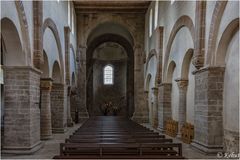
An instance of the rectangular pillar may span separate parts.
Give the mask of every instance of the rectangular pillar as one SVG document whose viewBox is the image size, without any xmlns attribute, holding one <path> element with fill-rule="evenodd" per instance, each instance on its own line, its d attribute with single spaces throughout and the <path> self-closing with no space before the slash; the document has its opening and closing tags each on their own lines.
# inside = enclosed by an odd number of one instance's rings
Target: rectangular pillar
<svg viewBox="0 0 240 160">
<path fill-rule="evenodd" d="M 31 67 L 16 67 L 4 67 L 4 108 L 4 136 L 2 152 L 3 153 L 29 154 L 34 152 L 41 148 L 42 144 L 40 140 L 40 117 L 39 100 L 40 90 L 40 76 L 41 72 Z"/>
<path fill-rule="evenodd" d="M 224 68 L 220 67 L 206 67 L 208 68 L 203 68 L 195 72 L 195 105 L 194 128 L 195 126 L 194 135 L 194 139 L 192 145 L 198 149 L 206 153 L 215 153 L 223 150 L 223 117 L 222 113 L 223 105 L 223 88 L 224 72 Z"/>
<path fill-rule="evenodd" d="M 159 90 L 158 96 L 159 96 L 158 100 L 159 105 L 158 112 L 158 123 L 159 121 L 158 128 L 159 130 L 164 133 L 165 131 L 166 120 L 172 116 L 171 107 L 171 96 L 172 84 L 170 83 L 163 83 L 159 85 Z"/>
<path fill-rule="evenodd" d="M 52 127 L 53 133 L 63 133 L 66 131 L 67 127 L 67 86 L 63 84 L 57 83 L 53 83 L 51 94 L 51 105 L 52 123 Z"/>
<path fill-rule="evenodd" d="M 79 122 L 83 122 L 89 118 L 88 110 L 87 105 L 87 79 L 86 74 L 87 70 L 86 65 L 86 56 L 87 48 L 85 47 L 80 47 L 78 50 L 79 63 L 78 66 L 78 86 L 77 85 L 78 91 L 76 91 L 76 97 L 77 109 L 76 107 L 78 114 L 78 120 Z"/>
<path fill-rule="evenodd" d="M 142 45 L 137 45 L 135 46 L 134 47 L 134 109 L 135 107 L 134 112 L 132 119 L 133 120 L 138 123 L 147 123 L 148 121 L 148 109 L 145 98 L 146 98 L 144 92 L 144 78 L 142 58 L 143 54 L 143 50 L 141 46 Z"/>
</svg>

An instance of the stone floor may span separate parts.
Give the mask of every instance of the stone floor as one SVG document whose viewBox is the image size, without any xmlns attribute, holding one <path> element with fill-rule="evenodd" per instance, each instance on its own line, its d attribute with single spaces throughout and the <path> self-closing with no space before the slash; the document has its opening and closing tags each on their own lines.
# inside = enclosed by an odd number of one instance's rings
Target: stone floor
<svg viewBox="0 0 240 160">
<path fill-rule="evenodd" d="M 1 155 L 1 159 L 50 159 L 54 156 L 59 154 L 59 143 L 61 143 L 65 141 L 65 138 L 68 138 L 76 129 L 80 127 L 80 124 L 78 124 L 73 127 L 67 129 L 69 130 L 64 134 L 54 134 L 53 139 L 45 141 L 43 141 L 43 148 L 33 154 L 29 155 L 19 155 L 7 154 L 3 154 Z M 205 155 L 202 153 L 192 148 L 191 145 L 185 144 L 183 142 L 183 156 L 189 159 L 217 159 L 217 156 L 211 156 Z M 180 142 L 180 140 L 174 138 L 174 142 Z M 152 129 L 149 125 L 143 125 L 145 126 Z"/>
<path fill-rule="evenodd" d="M 70 127 L 65 134 L 54 134 L 52 139 L 50 140 L 42 141 L 43 143 L 43 147 L 39 150 L 33 154 L 29 155 L 19 155 L 7 154 L 3 154 L 1 155 L 1 159 L 50 159 L 56 155 L 59 155 L 59 144 L 64 142 L 66 138 L 68 138 L 75 130 L 81 126 L 81 124 L 77 124 L 73 126 L 75 127 Z"/>
<path fill-rule="evenodd" d="M 173 142 L 178 143 L 182 143 L 182 146 L 183 156 L 188 159 L 205 159 L 203 160 L 208 159 L 220 159 L 216 156 L 218 155 L 207 155 L 201 152 L 196 149 L 192 148 L 193 147 L 189 144 L 184 143 L 178 139 L 177 138 L 173 138 L 167 135 L 166 134 L 166 138 L 172 138 L 173 140 Z M 153 128 L 148 124 L 144 124 L 142 125 L 150 129 L 160 133 L 160 131 Z"/>
</svg>

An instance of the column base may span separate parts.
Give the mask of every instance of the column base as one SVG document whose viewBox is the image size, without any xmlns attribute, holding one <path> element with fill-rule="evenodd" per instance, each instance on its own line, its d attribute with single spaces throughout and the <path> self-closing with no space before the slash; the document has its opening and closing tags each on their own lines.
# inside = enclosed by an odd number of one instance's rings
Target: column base
<svg viewBox="0 0 240 160">
<path fill-rule="evenodd" d="M 177 133 L 176 138 L 181 140 L 181 133 Z"/>
<path fill-rule="evenodd" d="M 87 112 L 88 111 L 84 112 L 79 112 L 78 115 L 78 123 L 82 123 L 86 121 L 88 118 L 89 120 L 89 116 Z"/>
<path fill-rule="evenodd" d="M 67 128 L 53 128 L 52 131 L 54 133 L 65 133 L 67 130 Z"/>
<path fill-rule="evenodd" d="M 140 124 L 144 123 L 148 123 L 149 121 L 148 116 L 147 116 L 140 114 L 133 114 L 132 118 L 130 119 Z"/>
<path fill-rule="evenodd" d="M 166 131 L 163 129 L 165 128 L 157 127 L 157 130 L 164 134 L 165 134 Z"/>
<path fill-rule="evenodd" d="M 200 151 L 205 154 L 212 154 L 216 155 L 216 153 L 221 152 L 223 152 L 223 146 L 215 145 L 206 145 L 199 142 L 197 142 L 193 140 L 193 142 L 191 144 L 192 147 Z"/>
<path fill-rule="evenodd" d="M 68 119 L 67 121 L 67 125 L 68 127 L 72 127 L 74 124 L 72 120 L 73 119 Z"/>
<path fill-rule="evenodd" d="M 4 147 L 3 145 L 3 150 L 2 148 L 1 153 L 14 154 L 31 154 L 37 151 L 43 147 L 43 143 L 40 141 L 35 144 L 29 147 Z"/>
<path fill-rule="evenodd" d="M 51 135 L 41 135 L 41 140 L 49 140 L 53 138 L 53 136 Z"/>
</svg>

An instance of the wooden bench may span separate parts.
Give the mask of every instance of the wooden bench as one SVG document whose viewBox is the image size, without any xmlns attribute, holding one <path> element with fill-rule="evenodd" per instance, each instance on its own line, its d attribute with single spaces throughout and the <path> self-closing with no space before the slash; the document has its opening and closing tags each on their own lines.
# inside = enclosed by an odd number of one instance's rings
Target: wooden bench
<svg viewBox="0 0 240 160">
<path fill-rule="evenodd" d="M 182 159 L 182 147 L 180 143 L 173 143 L 172 139 L 165 138 L 165 135 L 161 135 L 158 133 L 150 130 L 130 120 L 126 119 L 122 117 L 93 117 L 88 120 L 67 139 L 66 138 L 65 143 L 60 143 L 60 155 L 53 158 L 58 159 L 87 159 L 91 158 L 95 159 L 116 158 L 148 159 L 150 158 L 159 159 Z"/>
<path fill-rule="evenodd" d="M 129 143 L 116 143 L 112 144 L 108 143 L 91 143 L 93 144 L 85 143 L 79 143 L 81 144 L 75 143 L 61 143 L 60 146 L 60 155 L 62 156 L 79 155 L 94 155 L 100 157 L 100 158 L 105 155 L 133 155 L 141 157 L 141 156 L 146 155 L 155 155 L 164 156 L 162 155 L 169 156 L 178 156 L 179 158 L 183 158 L 182 155 L 182 148 L 180 143 L 170 143 L 164 144 L 160 143 L 151 143 L 145 144 L 137 143 L 133 144 Z"/>
</svg>

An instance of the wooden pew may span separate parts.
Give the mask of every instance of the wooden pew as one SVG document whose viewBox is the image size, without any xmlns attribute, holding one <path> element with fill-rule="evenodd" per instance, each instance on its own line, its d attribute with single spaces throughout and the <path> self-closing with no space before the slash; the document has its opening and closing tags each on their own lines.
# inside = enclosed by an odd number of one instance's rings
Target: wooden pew
<svg viewBox="0 0 240 160">
<path fill-rule="evenodd" d="M 160 159 L 182 159 L 182 148 L 181 144 L 177 143 L 172 143 L 172 139 L 165 138 L 165 135 L 161 135 L 142 126 L 130 120 L 128 120 L 122 117 L 93 117 L 88 120 L 67 139 L 66 139 L 65 143 L 60 144 L 60 155 L 53 158 L 58 159 L 87 159 L 91 158 L 95 159 L 104 158 L 122 158 L 145 159 L 153 158 Z"/>
</svg>

